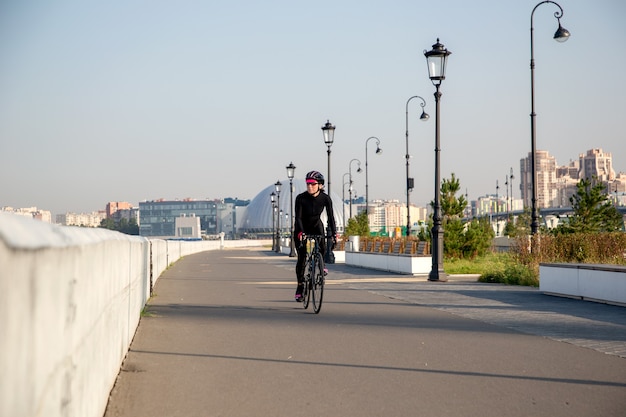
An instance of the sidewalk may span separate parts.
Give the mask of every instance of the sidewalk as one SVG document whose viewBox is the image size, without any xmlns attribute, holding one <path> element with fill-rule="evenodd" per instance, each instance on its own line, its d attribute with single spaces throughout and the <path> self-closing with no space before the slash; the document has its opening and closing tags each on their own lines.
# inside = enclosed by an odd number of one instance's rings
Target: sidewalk
<svg viewBox="0 0 626 417">
<path fill-rule="evenodd" d="M 334 264 L 330 268 L 322 311 L 318 316 L 293 301 L 295 259 L 262 250 L 228 250 L 202 253 L 185 257 L 165 272 L 159 281 L 113 390 L 105 416 L 343 416 L 510 416 L 623 416 L 626 409 L 626 308 L 541 295 L 536 289 L 477 283 L 458 277 L 446 283 L 430 283 L 423 277 L 406 277 Z"/>
</svg>

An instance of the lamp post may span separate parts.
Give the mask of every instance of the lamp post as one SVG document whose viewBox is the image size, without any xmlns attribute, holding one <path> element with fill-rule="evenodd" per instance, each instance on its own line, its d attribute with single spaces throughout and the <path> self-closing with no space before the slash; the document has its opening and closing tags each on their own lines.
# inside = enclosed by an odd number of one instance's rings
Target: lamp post
<svg viewBox="0 0 626 417">
<path fill-rule="evenodd" d="M 361 161 L 355 158 L 350 161 L 349 166 L 349 180 L 350 184 L 349 189 L 350 196 L 349 209 L 349 215 L 351 219 L 352 217 L 352 189 L 353 180 L 352 182 L 351 164 L 356 161 L 358 164 L 357 174 L 361 172 L 361 167 L 360 169 Z"/>
<path fill-rule="evenodd" d="M 506 208 L 507 216 L 506 218 L 508 223 L 509 217 L 509 179 L 507 174 L 505 177 L 506 196 Z"/>
<path fill-rule="evenodd" d="M 499 225 L 500 227 L 499 220 L 499 183 L 497 179 L 496 180 L 496 198 L 495 202 L 496 222 L 496 237 L 500 236 L 499 235 Z"/>
<path fill-rule="evenodd" d="M 327 147 L 327 193 L 332 202 L 331 187 L 331 147 L 334 141 L 334 135 L 335 127 L 336 126 L 332 125 L 328 119 L 324 126 L 321 127 L 323 133 L 324 141 Z M 330 235 L 330 231 L 327 226 L 327 238 L 326 253 L 324 256 L 324 261 L 327 263 L 334 263 L 334 257 L 331 257 L 332 237 L 328 235 Z"/>
<path fill-rule="evenodd" d="M 294 230 L 293 211 L 293 179 L 295 175 L 295 170 L 296 168 L 291 161 L 290 164 L 286 167 L 287 171 L 287 175 L 289 179 L 290 183 L 290 223 L 289 221 L 290 229 L 290 250 L 289 257 L 295 257 L 294 249 L 293 228 Z"/>
<path fill-rule="evenodd" d="M 272 209 L 271 213 L 272 217 L 272 233 L 271 231 L 272 239 L 272 251 L 276 251 L 275 227 L 275 210 L 276 206 L 275 204 L 276 198 L 276 194 L 277 193 L 273 192 L 270 195 L 271 205 Z"/>
<path fill-rule="evenodd" d="M 276 253 L 280 252 L 280 215 L 277 216 L 276 238 Z M 278 210 L 280 210 L 280 193 L 282 184 L 278 180 L 275 184 L 276 198 L 277 213 L 279 213 Z"/>
<path fill-rule="evenodd" d="M 419 120 L 426 121 L 429 119 L 429 116 L 424 110 L 426 102 L 421 96 L 412 96 L 407 100 L 406 105 L 406 109 L 405 113 L 406 119 L 405 128 L 406 152 L 405 156 L 406 162 L 406 186 L 407 224 L 406 235 L 410 236 L 411 232 L 410 209 L 410 193 L 414 187 L 414 179 L 409 177 L 409 165 L 410 161 L 409 146 L 408 115 L 408 109 L 409 103 L 412 99 L 417 98 L 421 99 L 423 103 L 419 103 L 422 108 L 422 113 Z"/>
<path fill-rule="evenodd" d="M 367 149 L 368 143 L 371 139 L 375 139 L 376 141 L 376 145 L 377 145 L 375 153 L 377 154 L 381 154 L 382 150 L 379 145 L 380 145 L 380 140 L 376 137 L 371 136 L 373 137 L 369 137 L 366 141 L 366 149 L 365 156 L 366 156 L 365 160 L 366 160 L 365 164 L 366 170 L 365 168 L 366 178 L 366 214 L 369 214 L 369 203 L 368 182 L 368 154 Z M 369 222 L 369 218 L 368 216 L 368 220 Z"/>
<path fill-rule="evenodd" d="M 511 201 L 511 205 L 510 207 L 512 213 L 514 208 L 513 205 L 514 200 L 513 185 L 513 179 L 515 178 L 513 174 L 513 168 L 511 167 L 510 169 L 509 182 L 511 190 L 510 197 Z"/>
<path fill-rule="evenodd" d="M 427 62 L 430 80 L 437 89 L 434 95 L 436 104 L 435 143 L 435 189 L 432 237 L 432 268 L 428 280 L 446 282 L 447 278 L 443 268 L 443 235 L 442 220 L 440 198 L 440 111 L 440 100 L 441 94 L 439 89 L 442 82 L 445 78 L 445 74 L 447 59 L 451 52 L 446 49 L 437 38 L 437 43 L 432 46 L 432 50 L 424 52 Z"/>
<path fill-rule="evenodd" d="M 330 197 L 331 189 L 331 147 L 334 141 L 334 136 L 335 126 L 333 125 L 327 120 L 326 124 L 323 126 L 321 128 L 323 132 L 324 142 L 327 147 L 327 181 L 326 179 L 327 187 L 327 192 Z"/>
<path fill-rule="evenodd" d="M 345 185 L 348 184 L 349 186 L 349 182 L 346 182 L 345 177 L 350 175 L 349 173 L 345 173 L 343 174 L 342 183 L 343 183 L 342 188 L 342 213 L 344 220 L 344 232 L 347 225 L 347 221 L 345 220 L 346 216 L 345 209 Z"/>
<path fill-rule="evenodd" d="M 566 41 L 570 36 L 570 32 L 562 27 L 560 23 L 560 19 L 563 14 L 563 10 L 561 6 L 555 2 L 550 0 L 546 0 L 539 3 L 534 7 L 531 13 L 530 40 L 530 48 L 531 56 L 530 60 L 531 82 L 531 163 L 532 174 L 531 219 L 531 234 L 536 234 L 538 230 L 537 195 L 537 175 L 535 163 L 536 153 L 536 133 L 535 116 L 536 118 L 534 99 L 534 60 L 533 19 L 535 10 L 541 5 L 547 3 L 551 3 L 555 5 L 560 9 L 553 13 L 558 22 L 558 28 L 553 37 L 557 41 L 562 42 Z"/>
</svg>

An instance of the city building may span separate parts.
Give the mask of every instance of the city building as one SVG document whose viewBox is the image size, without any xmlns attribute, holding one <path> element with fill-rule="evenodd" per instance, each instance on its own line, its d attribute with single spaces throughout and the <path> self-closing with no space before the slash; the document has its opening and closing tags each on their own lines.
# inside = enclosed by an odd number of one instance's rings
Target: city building
<svg viewBox="0 0 626 417">
<path fill-rule="evenodd" d="M 176 238 L 176 219 L 180 217 L 194 217 L 200 221 L 200 230 L 201 236 L 214 237 L 224 232 L 228 238 L 232 238 L 235 220 L 235 212 L 233 203 L 225 203 L 221 200 L 200 200 L 188 199 L 168 201 L 163 199 L 139 202 L 139 228 L 141 236 L 156 238 Z M 226 224 L 223 223 L 226 218 Z"/>
<path fill-rule="evenodd" d="M 112 218 L 114 214 L 115 213 L 120 210 L 131 210 L 134 208 L 133 207 L 130 203 L 126 202 L 109 202 L 106 206 L 106 212 L 107 218 Z"/>
<path fill-rule="evenodd" d="M 75 213 L 69 212 L 64 214 L 60 214 L 56 215 L 56 223 L 61 225 L 70 226 L 95 227 L 99 227 L 103 220 L 107 218 L 105 211 L 97 211 L 89 213 Z"/>
<path fill-rule="evenodd" d="M 190 216 L 183 214 L 175 219 L 175 238 L 179 239 L 194 240 L 201 240 L 201 228 L 200 219 L 193 214 Z"/>
<path fill-rule="evenodd" d="M 580 166 L 579 179 L 597 179 L 598 181 L 607 183 L 615 180 L 615 172 L 612 167 L 612 153 L 604 152 L 601 148 L 589 149 L 585 154 L 579 154 Z"/>
<path fill-rule="evenodd" d="M 558 195 L 556 176 L 556 159 L 550 155 L 548 151 L 537 150 L 535 156 L 536 178 L 536 184 L 537 188 L 536 193 L 536 206 L 538 209 L 550 207 L 553 201 L 557 199 Z M 531 167 L 531 153 L 529 152 L 527 157 L 520 160 L 520 190 L 525 207 L 532 207 L 532 180 L 533 170 Z"/>
<path fill-rule="evenodd" d="M 20 208 L 16 208 L 5 206 L 0 208 L 0 211 L 12 213 L 18 215 L 29 217 L 48 223 L 52 223 L 52 215 L 50 211 L 42 210 L 36 208 L 38 207 Z"/>
<path fill-rule="evenodd" d="M 119 225 L 120 221 L 124 220 L 129 223 L 133 220 L 139 225 L 139 207 L 133 207 L 130 203 L 126 202 L 109 202 L 106 206 L 106 212 L 107 218 L 114 220 L 117 225 Z"/>
<path fill-rule="evenodd" d="M 398 200 L 374 200 L 369 203 L 368 221 L 371 233 L 387 236 L 398 235 L 406 235 L 407 210 L 406 205 Z M 416 233 L 425 223 L 428 218 L 428 212 L 427 208 L 410 205 L 410 215 L 412 226 L 412 231 Z M 364 212 L 367 208 L 364 200 L 358 204 L 353 204 L 354 215 Z"/>
</svg>

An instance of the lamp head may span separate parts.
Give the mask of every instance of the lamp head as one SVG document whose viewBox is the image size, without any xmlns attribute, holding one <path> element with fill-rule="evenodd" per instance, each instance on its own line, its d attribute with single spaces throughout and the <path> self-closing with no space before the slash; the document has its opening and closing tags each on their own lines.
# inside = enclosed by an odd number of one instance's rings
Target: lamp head
<svg viewBox="0 0 626 417">
<path fill-rule="evenodd" d="M 286 167 L 287 171 L 287 175 L 290 180 L 291 180 L 294 178 L 295 172 L 296 167 L 294 166 L 292 162 L 290 162 L 290 164 Z"/>
<path fill-rule="evenodd" d="M 451 52 L 446 49 L 439 41 L 438 37 L 436 44 L 432 45 L 432 50 L 423 52 L 427 60 L 429 76 L 434 85 L 438 86 L 445 79 L 445 75 L 447 59 Z"/>
<path fill-rule="evenodd" d="M 560 23 L 560 18 L 559 21 L 559 26 L 553 37 L 555 40 L 562 43 L 568 40 L 571 34 L 570 33 L 567 29 L 563 28 Z"/>
<path fill-rule="evenodd" d="M 323 132 L 325 144 L 329 147 L 333 144 L 334 140 L 334 136 L 335 126 L 334 126 L 327 120 L 326 124 L 321 128 Z"/>
</svg>

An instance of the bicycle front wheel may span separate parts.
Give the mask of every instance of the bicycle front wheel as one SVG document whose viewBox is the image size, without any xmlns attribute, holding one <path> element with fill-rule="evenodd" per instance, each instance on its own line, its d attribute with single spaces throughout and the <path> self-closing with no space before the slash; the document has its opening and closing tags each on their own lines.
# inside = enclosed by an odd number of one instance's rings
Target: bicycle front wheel
<svg viewBox="0 0 626 417">
<path fill-rule="evenodd" d="M 320 253 L 316 253 L 313 262 L 314 268 L 313 266 L 314 273 L 312 276 L 311 294 L 310 295 L 313 306 L 314 313 L 318 314 L 321 309 L 323 297 L 325 277 L 324 276 L 324 265 L 322 256 Z"/>
<path fill-rule="evenodd" d="M 306 263 L 306 271 L 304 279 L 303 298 L 303 305 L 304 309 L 308 308 L 311 297 L 311 292 L 312 294 L 311 287 L 312 287 L 311 282 L 312 281 L 311 277 L 313 277 L 315 272 L 313 258 L 309 256 Z"/>
</svg>

